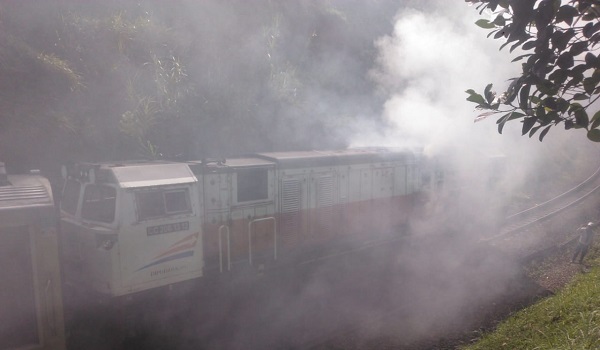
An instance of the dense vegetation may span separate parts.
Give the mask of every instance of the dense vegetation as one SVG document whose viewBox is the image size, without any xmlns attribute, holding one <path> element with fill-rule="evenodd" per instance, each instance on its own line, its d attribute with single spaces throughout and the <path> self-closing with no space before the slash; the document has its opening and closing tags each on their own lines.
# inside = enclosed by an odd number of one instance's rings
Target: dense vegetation
<svg viewBox="0 0 600 350">
<path fill-rule="evenodd" d="M 276 2 L 267 0 L 144 2 L 130 0 L 86 2 L 62 0 L 40 1 L 25 0 L 0 3 L 0 157 L 13 171 L 35 167 L 53 171 L 56 165 L 69 161 L 135 158 L 197 158 L 235 154 L 253 151 L 300 149 L 318 147 L 342 147 L 346 141 L 343 136 L 348 121 L 361 116 L 378 116 L 382 103 L 368 77 L 376 51 L 372 41 L 391 30 L 398 3 L 390 0 L 316 2 L 312 1 Z"/>
</svg>

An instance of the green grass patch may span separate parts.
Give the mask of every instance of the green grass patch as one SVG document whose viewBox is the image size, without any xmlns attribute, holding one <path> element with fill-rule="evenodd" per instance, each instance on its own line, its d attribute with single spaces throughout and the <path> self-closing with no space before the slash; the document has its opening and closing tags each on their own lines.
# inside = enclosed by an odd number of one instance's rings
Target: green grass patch
<svg viewBox="0 0 600 350">
<path fill-rule="evenodd" d="M 592 265 L 589 272 L 578 275 L 571 283 L 558 293 L 516 313 L 501 323 L 493 333 L 486 334 L 477 343 L 460 348 L 465 350 L 514 349 L 537 349 L 541 350 L 582 349 L 600 349 L 600 259 L 596 259 L 587 263 Z"/>
</svg>

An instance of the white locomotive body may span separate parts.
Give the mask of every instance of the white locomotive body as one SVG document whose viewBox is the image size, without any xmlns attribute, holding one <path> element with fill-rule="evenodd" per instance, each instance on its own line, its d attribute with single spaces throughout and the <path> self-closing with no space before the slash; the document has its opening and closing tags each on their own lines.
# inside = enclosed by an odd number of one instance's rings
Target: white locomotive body
<svg viewBox="0 0 600 350">
<path fill-rule="evenodd" d="M 218 161 L 200 161 L 183 163 L 163 162 L 136 162 L 81 164 L 68 171 L 61 211 L 66 276 L 69 283 L 110 296 L 120 296 L 211 275 L 245 270 L 249 267 L 261 270 L 277 263 L 303 261 L 322 258 L 329 250 L 322 248 L 343 244 L 363 244 L 386 237 L 405 228 L 418 202 L 421 186 L 420 155 L 412 152 L 387 149 L 351 149 L 338 151 L 325 151 L 264 153 Z"/>
</svg>

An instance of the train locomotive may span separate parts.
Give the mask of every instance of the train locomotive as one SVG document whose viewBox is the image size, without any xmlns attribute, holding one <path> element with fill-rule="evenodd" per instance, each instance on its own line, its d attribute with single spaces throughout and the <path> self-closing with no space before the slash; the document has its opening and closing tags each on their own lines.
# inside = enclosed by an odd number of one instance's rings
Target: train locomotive
<svg viewBox="0 0 600 350">
<path fill-rule="evenodd" d="M 363 245 L 392 237 L 407 230 L 411 217 L 423 198 L 423 190 L 431 181 L 423 172 L 423 155 L 419 152 L 404 150 L 372 148 L 322 151 L 259 153 L 242 157 L 181 162 L 145 161 L 76 164 L 63 171 L 65 182 L 61 203 L 61 219 L 63 267 L 66 284 L 87 292 L 110 297 L 138 295 L 143 292 L 213 276 L 264 270 L 284 264 L 296 264 L 328 256 L 332 247 Z"/>
<path fill-rule="evenodd" d="M 57 225 L 57 213 L 49 181 L 38 174 L 6 175 L 4 164 L 0 162 L 0 266 L 0 281 L 0 349 L 26 349 L 57 350 L 65 348 L 65 333 L 62 292 Z"/>
</svg>

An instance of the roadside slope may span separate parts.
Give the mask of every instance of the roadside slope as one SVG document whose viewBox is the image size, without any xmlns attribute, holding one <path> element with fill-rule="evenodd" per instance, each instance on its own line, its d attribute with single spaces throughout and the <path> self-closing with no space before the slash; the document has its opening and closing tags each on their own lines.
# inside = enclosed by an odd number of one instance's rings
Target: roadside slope
<svg viewBox="0 0 600 350">
<path fill-rule="evenodd" d="M 599 251 L 600 245 L 597 241 L 595 246 L 591 248 L 585 265 L 569 264 L 571 249 L 566 249 L 555 255 L 549 257 L 531 268 L 530 273 L 538 282 L 556 293 L 531 306 L 521 310 L 499 324 L 495 331 L 485 335 L 475 343 L 460 349 L 467 350 L 492 349 L 595 349 L 600 348 L 600 256 Z"/>
</svg>

